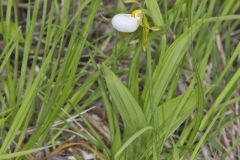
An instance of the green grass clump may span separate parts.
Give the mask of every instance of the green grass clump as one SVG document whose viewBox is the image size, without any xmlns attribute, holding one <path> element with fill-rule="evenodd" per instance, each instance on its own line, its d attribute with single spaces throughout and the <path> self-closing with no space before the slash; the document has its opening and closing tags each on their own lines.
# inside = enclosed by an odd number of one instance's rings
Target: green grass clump
<svg viewBox="0 0 240 160">
<path fill-rule="evenodd" d="M 0 2 L 0 33 L 1 37 L 0 78 L 0 159 L 32 159 L 38 154 L 48 150 L 51 154 L 41 157 L 42 159 L 57 156 L 65 156 L 60 152 L 71 146 L 74 151 L 70 153 L 66 152 L 65 157 L 72 155 L 77 159 L 85 158 L 79 152 L 93 153 L 97 159 L 130 160 L 151 159 L 155 160 L 164 159 L 206 159 L 214 157 L 218 159 L 239 158 L 236 153 L 239 148 L 239 136 L 225 132 L 230 127 L 238 128 L 239 116 L 237 110 L 231 109 L 235 105 L 238 109 L 239 97 L 239 80 L 240 76 L 239 59 L 240 47 L 238 30 L 240 25 L 240 2 L 235 0 L 213 1 L 204 0 L 200 1 L 178 0 L 174 1 L 158 0 L 132 1 L 120 0 L 116 3 L 109 4 L 105 1 L 95 0 L 73 0 L 33 1 L 24 2 L 12 0 L 4 1 Z M 116 33 L 106 19 L 118 13 L 129 13 L 136 8 L 144 11 L 148 25 L 152 26 L 147 34 L 145 25 L 132 34 Z M 233 137 L 228 144 L 222 142 L 220 136 Z M 72 147 L 76 145 L 81 147 Z"/>
</svg>

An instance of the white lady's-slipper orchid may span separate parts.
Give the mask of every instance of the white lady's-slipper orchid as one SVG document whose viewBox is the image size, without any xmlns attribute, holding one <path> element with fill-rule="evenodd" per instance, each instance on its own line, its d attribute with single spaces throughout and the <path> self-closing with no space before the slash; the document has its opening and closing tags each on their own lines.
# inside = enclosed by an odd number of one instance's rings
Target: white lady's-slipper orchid
<svg viewBox="0 0 240 160">
<path fill-rule="evenodd" d="M 141 22 L 142 16 L 142 11 L 140 10 L 136 10 L 131 13 L 133 14 L 119 14 L 115 15 L 112 19 L 112 23 L 113 29 L 114 27 L 117 31 L 122 32 L 128 33 L 135 32 L 138 28 Z"/>
</svg>

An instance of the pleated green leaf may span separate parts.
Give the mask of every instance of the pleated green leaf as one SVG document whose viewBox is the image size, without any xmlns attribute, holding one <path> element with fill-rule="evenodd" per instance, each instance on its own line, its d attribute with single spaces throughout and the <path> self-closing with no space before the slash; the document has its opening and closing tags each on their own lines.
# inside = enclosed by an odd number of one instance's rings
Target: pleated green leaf
<svg viewBox="0 0 240 160">
<path fill-rule="evenodd" d="M 153 96 L 154 94 L 153 101 L 153 106 L 158 106 L 162 98 L 169 83 L 176 72 L 180 64 L 187 52 L 187 51 L 191 46 L 193 38 L 194 38 L 198 31 L 202 23 L 201 19 L 200 21 L 195 24 L 184 33 L 178 38 L 175 41 L 167 50 L 166 53 L 166 57 L 164 57 L 164 63 L 159 65 L 158 65 L 153 74 Z M 145 109 L 147 117 L 150 118 L 151 116 L 151 105 L 149 102 L 149 95 L 148 95 L 144 97 L 145 99 Z"/>
<path fill-rule="evenodd" d="M 107 68 L 108 67 L 103 66 L 103 70 L 106 81 L 107 86 L 110 93 L 112 97 L 112 99 L 115 105 L 123 120 L 125 126 L 126 132 L 131 133 L 133 133 L 138 130 L 145 127 L 147 124 L 146 119 L 143 112 L 141 108 L 131 93 L 126 87 L 117 77 L 114 73 Z"/>
</svg>

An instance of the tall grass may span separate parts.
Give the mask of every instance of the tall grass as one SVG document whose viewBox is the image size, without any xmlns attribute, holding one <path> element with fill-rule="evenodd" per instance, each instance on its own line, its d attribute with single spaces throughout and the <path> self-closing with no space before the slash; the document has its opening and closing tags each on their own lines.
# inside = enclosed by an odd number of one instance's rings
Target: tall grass
<svg viewBox="0 0 240 160">
<path fill-rule="evenodd" d="M 78 145 L 80 149 L 93 152 L 98 159 L 130 160 L 151 159 L 155 160 L 164 159 L 206 159 L 212 155 L 206 155 L 205 150 L 214 153 L 220 158 L 225 159 L 231 156 L 237 158 L 235 150 L 239 142 L 239 137 L 235 137 L 237 141 L 226 149 L 216 137 L 221 134 L 223 129 L 239 121 L 239 115 L 226 114 L 230 107 L 239 103 L 239 92 L 238 81 L 240 77 L 239 58 L 240 47 L 239 35 L 235 35 L 239 29 L 240 21 L 239 9 L 240 2 L 235 0 L 213 1 L 204 0 L 200 1 L 178 0 L 174 1 L 158 0 L 132 1 L 119 0 L 114 8 L 109 9 L 105 1 L 95 0 L 84 0 L 76 1 L 72 0 L 52 1 L 47 0 L 22 2 L 13 0 L 0 1 L 0 32 L 1 36 L 0 75 L 0 159 L 33 159 L 36 153 L 46 150 L 52 151 L 51 156 L 59 154 L 67 146 Z M 102 15 L 111 16 L 119 12 L 130 13 L 133 9 L 142 7 L 151 25 L 161 29 L 157 31 L 150 31 L 144 47 L 140 41 L 142 33 L 141 26 L 136 32 L 129 34 L 120 34 L 113 30 L 110 23 L 105 21 Z M 101 120 L 107 127 L 107 131 L 98 126 L 98 122 L 88 112 L 89 108 L 92 110 L 99 109 L 106 114 Z M 25 13 L 24 19 L 20 22 L 20 13 Z M 100 30 L 102 25 L 107 26 L 105 31 Z M 106 46 L 110 47 L 111 51 L 105 50 Z M 80 159 L 79 155 L 75 154 L 75 159 Z"/>
</svg>

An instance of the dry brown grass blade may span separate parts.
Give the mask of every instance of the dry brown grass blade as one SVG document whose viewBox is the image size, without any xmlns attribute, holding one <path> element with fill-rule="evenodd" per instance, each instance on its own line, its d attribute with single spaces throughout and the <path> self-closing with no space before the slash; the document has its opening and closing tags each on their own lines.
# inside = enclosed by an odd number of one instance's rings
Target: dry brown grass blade
<svg viewBox="0 0 240 160">
<path fill-rule="evenodd" d="M 46 157 L 46 159 L 49 159 L 55 156 L 64 150 L 64 149 L 75 146 L 80 146 L 84 147 L 89 150 L 96 155 L 99 160 L 105 160 L 103 155 L 97 150 L 93 148 L 89 145 L 85 143 L 81 142 L 69 142 L 71 143 L 66 143 L 62 145 L 61 145 L 53 151 L 49 153 Z"/>
<path fill-rule="evenodd" d="M 30 155 L 27 155 L 27 159 L 30 160 L 36 160 L 36 159 L 32 154 L 28 154 Z"/>
</svg>

